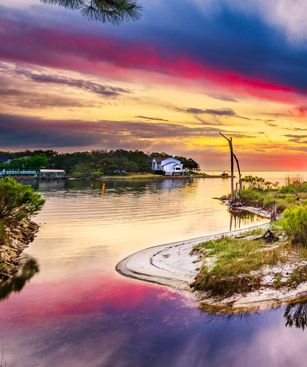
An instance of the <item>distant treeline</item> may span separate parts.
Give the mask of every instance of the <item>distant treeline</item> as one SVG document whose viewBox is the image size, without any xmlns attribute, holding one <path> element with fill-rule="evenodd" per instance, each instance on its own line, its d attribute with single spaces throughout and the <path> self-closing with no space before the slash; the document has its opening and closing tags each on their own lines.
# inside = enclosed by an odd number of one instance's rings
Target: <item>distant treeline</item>
<svg viewBox="0 0 307 367">
<path fill-rule="evenodd" d="M 106 151 L 102 150 L 98 150 L 86 152 L 60 153 L 50 150 L 20 151 L 22 152 L 0 152 L 0 160 L 4 163 L 0 163 L 0 169 L 29 169 L 52 168 L 65 169 L 68 175 L 75 177 L 98 177 L 102 175 L 109 175 L 133 172 L 145 173 L 151 171 L 151 162 L 154 157 L 168 157 L 169 155 L 165 153 L 146 153 L 137 150 L 131 151 L 119 149 Z M 180 160 L 186 168 L 192 171 L 199 171 L 199 165 L 194 159 L 179 156 L 175 157 Z M 4 162 L 7 158 L 9 162 Z"/>
</svg>

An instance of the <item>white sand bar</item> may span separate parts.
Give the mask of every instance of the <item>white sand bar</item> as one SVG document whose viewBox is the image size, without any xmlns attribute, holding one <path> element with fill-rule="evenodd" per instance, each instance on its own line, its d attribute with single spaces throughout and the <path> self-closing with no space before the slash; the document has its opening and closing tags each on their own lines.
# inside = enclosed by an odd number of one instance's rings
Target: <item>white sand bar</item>
<svg viewBox="0 0 307 367">
<path fill-rule="evenodd" d="M 197 273 L 200 263 L 197 255 L 189 255 L 194 245 L 207 241 L 218 239 L 224 236 L 236 236 L 247 231 L 260 228 L 267 229 L 270 223 L 264 224 L 256 225 L 241 229 L 199 237 L 189 240 L 176 242 L 152 247 L 142 250 L 131 255 L 119 262 L 115 268 L 118 272 L 126 276 L 142 280 L 172 287 L 178 290 L 185 291 L 190 290 L 190 285 L 193 281 Z"/>
</svg>

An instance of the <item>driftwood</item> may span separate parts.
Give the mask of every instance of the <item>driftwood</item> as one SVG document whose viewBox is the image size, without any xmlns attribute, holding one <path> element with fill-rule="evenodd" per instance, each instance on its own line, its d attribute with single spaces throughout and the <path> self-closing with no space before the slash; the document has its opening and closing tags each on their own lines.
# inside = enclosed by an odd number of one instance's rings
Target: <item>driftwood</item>
<svg viewBox="0 0 307 367">
<path fill-rule="evenodd" d="M 230 208 L 239 208 L 243 206 L 242 202 L 240 200 L 234 199 L 235 200 L 231 200 L 229 204 Z"/>
<path fill-rule="evenodd" d="M 279 237 L 274 234 L 269 228 L 263 235 L 262 237 L 265 241 L 266 243 L 270 243 L 275 242 L 279 240 Z"/>
</svg>

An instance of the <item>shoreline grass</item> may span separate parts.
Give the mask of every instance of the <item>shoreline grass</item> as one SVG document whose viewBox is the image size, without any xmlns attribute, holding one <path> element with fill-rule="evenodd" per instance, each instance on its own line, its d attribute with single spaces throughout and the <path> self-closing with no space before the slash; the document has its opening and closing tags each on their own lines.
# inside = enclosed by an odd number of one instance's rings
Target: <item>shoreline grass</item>
<svg viewBox="0 0 307 367">
<path fill-rule="evenodd" d="M 202 259 L 209 258 L 214 258 L 214 263 L 211 268 L 204 263 L 191 287 L 195 290 L 208 292 L 210 296 L 220 296 L 227 297 L 239 292 L 244 293 L 248 291 L 255 290 L 261 286 L 261 274 L 258 272 L 262 267 L 276 265 L 279 263 L 285 263 L 287 260 L 284 247 L 286 247 L 287 243 L 272 248 L 268 247 L 263 239 L 251 240 L 247 238 L 238 239 L 229 237 L 224 237 L 217 240 L 207 242 L 197 245 L 193 249 L 194 253 L 199 253 Z"/>
<path fill-rule="evenodd" d="M 307 182 L 291 182 L 286 186 L 274 189 L 274 185 L 259 179 L 249 177 L 250 186 L 239 192 L 238 197 L 244 206 L 256 206 L 267 209 L 276 204 L 278 210 L 284 214 L 280 220 L 271 226 L 278 234 L 280 239 L 276 242 L 269 244 L 263 239 L 260 231 L 250 231 L 239 237 L 224 237 L 220 239 L 199 244 L 193 247 L 192 253 L 197 254 L 202 262 L 200 269 L 191 286 L 193 290 L 205 292 L 206 296 L 220 298 L 228 298 L 235 294 L 245 294 L 256 290 L 262 287 L 278 289 L 284 287 L 290 289 L 296 287 L 301 283 L 307 281 L 307 245 L 306 241 L 307 225 Z M 284 271 L 285 266 L 288 270 Z"/>
</svg>

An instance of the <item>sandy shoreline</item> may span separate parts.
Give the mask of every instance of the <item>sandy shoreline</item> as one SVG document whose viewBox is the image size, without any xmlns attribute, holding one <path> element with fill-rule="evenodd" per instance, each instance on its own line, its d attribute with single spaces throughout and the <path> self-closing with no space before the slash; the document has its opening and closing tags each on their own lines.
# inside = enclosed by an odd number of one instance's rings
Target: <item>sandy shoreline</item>
<svg viewBox="0 0 307 367">
<path fill-rule="evenodd" d="M 197 273 L 200 263 L 197 255 L 189 255 L 193 247 L 199 243 L 216 239 L 226 236 L 236 236 L 247 231 L 260 228 L 268 228 L 269 222 L 264 224 L 254 225 L 241 229 L 213 234 L 199 237 L 184 241 L 180 241 L 148 248 L 137 252 L 125 258 L 116 265 L 116 270 L 123 275 L 129 277 L 171 287 L 180 291 L 191 293 L 190 289 L 190 285 L 193 281 Z"/>
<path fill-rule="evenodd" d="M 236 294 L 228 298 L 222 299 L 217 299 L 211 298 L 203 294 L 191 291 L 190 285 L 194 280 L 199 268 L 202 264 L 197 255 L 191 255 L 192 248 L 197 244 L 208 241 L 218 239 L 224 236 L 238 236 L 243 233 L 255 229 L 265 229 L 269 227 L 270 222 L 251 226 L 241 229 L 213 234 L 195 238 L 189 240 L 181 241 L 150 247 L 132 254 L 121 261 L 116 266 L 116 270 L 121 274 L 128 277 L 161 285 L 170 287 L 185 294 L 190 299 L 200 302 L 200 304 L 206 310 L 213 310 L 218 313 L 235 313 L 262 310 L 277 307 L 284 303 L 287 303 L 307 297 L 307 282 L 301 283 L 294 289 L 285 288 L 279 289 L 274 289 L 265 287 L 246 294 Z M 245 207 L 239 208 L 262 216 L 266 218 L 270 217 L 270 213 L 260 209 Z"/>
</svg>

